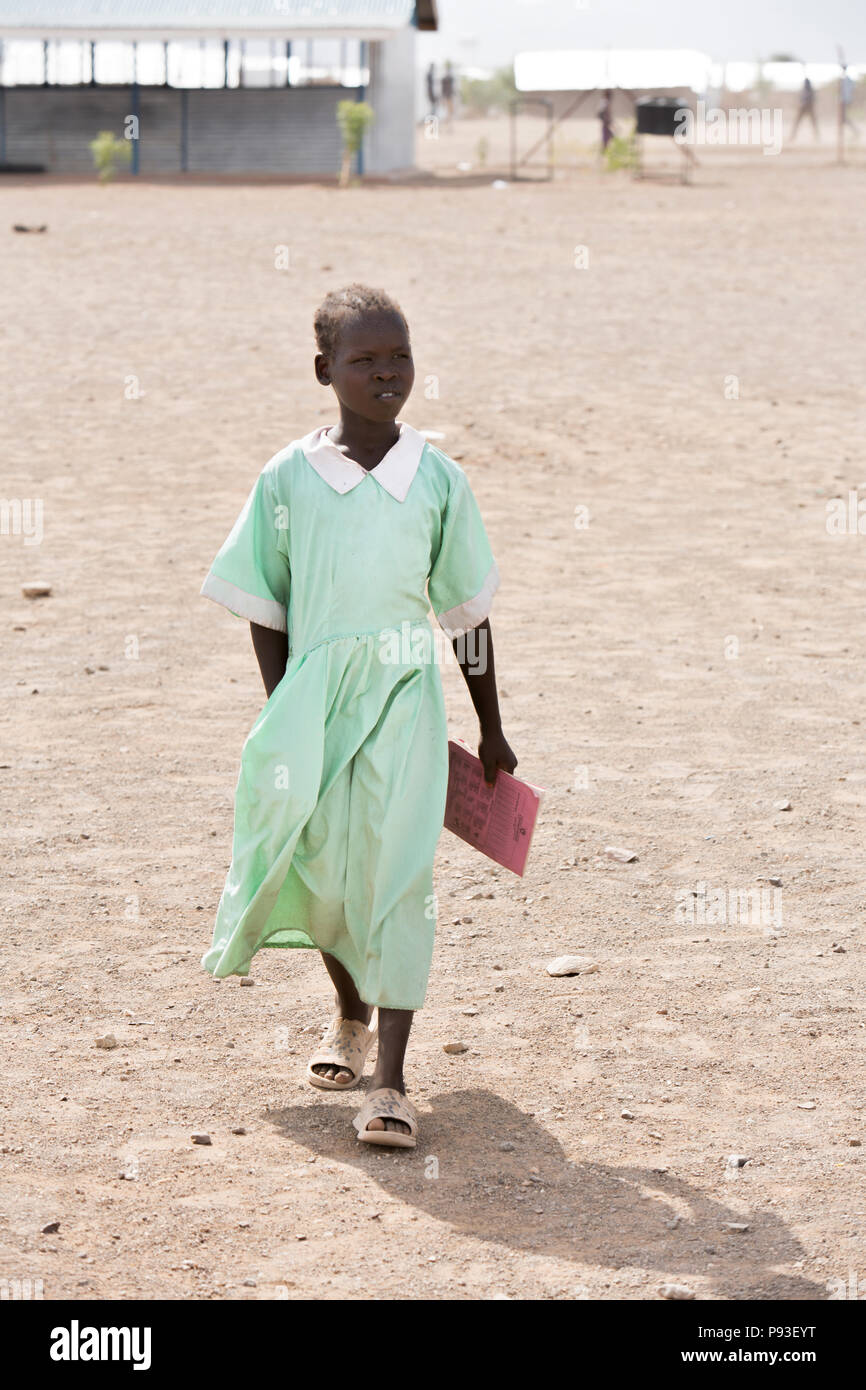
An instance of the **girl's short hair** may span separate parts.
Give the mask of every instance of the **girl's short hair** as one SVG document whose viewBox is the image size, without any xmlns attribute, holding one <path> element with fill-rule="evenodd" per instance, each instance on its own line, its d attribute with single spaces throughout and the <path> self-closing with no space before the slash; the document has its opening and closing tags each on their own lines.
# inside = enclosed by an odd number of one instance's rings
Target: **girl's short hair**
<svg viewBox="0 0 866 1390">
<path fill-rule="evenodd" d="M 402 320 L 408 337 L 409 330 L 406 318 L 399 306 L 385 291 L 356 283 L 329 293 L 314 314 L 314 331 L 319 352 L 329 358 L 336 349 L 340 333 L 350 319 L 358 318 L 367 314 L 380 313 L 393 314 Z"/>
</svg>

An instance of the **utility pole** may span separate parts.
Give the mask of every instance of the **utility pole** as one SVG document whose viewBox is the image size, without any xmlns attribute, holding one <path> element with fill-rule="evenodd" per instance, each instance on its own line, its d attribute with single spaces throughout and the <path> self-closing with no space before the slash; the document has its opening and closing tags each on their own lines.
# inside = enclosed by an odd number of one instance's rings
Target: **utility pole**
<svg viewBox="0 0 866 1390">
<path fill-rule="evenodd" d="M 844 144 L 845 140 L 844 130 L 845 122 L 845 96 L 846 66 L 842 47 L 837 44 L 837 53 L 841 71 L 838 87 L 837 130 L 837 163 L 844 164 L 845 160 Z"/>
</svg>

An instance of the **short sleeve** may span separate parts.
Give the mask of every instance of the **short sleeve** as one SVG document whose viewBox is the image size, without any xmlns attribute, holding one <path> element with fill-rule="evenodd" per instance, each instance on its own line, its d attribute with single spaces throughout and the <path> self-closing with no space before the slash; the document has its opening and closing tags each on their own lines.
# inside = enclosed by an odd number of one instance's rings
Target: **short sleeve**
<svg viewBox="0 0 866 1390">
<path fill-rule="evenodd" d="M 286 508 L 277 504 L 272 473 L 265 469 L 259 476 L 229 535 L 217 554 L 200 592 L 238 616 L 264 627 L 287 633 L 287 617 L 290 583 L 290 568 L 288 554 Z"/>
<path fill-rule="evenodd" d="M 478 625 L 489 615 L 493 597 L 499 586 L 499 575 L 478 505 L 465 474 L 461 471 L 453 482 L 443 514 L 440 542 L 428 579 L 428 595 L 437 621 L 452 641 Z"/>
</svg>

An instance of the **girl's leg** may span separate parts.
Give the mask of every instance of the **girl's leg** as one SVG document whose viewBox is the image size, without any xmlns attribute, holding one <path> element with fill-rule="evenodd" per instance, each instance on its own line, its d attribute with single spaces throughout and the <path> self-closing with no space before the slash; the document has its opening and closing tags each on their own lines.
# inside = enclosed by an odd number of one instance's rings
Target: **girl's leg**
<svg viewBox="0 0 866 1390">
<path fill-rule="evenodd" d="M 369 1089 L 392 1088 L 405 1095 L 403 1064 L 414 1012 L 407 1010 L 382 1008 L 378 1010 L 378 1037 L 377 1060 Z M 341 1017 L 369 1024 L 373 1008 L 361 1000 L 353 980 L 342 964 L 322 951 L 322 958 L 337 992 L 336 1000 Z M 315 1072 L 330 1079 L 351 1080 L 351 1072 L 331 1064 L 317 1064 L 314 1068 Z M 408 1126 L 401 1121 L 376 1119 L 370 1122 L 370 1128 L 409 1133 Z"/>
<path fill-rule="evenodd" d="M 378 1012 L 378 1045 L 376 1066 L 368 1089 L 372 1091 L 382 1088 L 392 1088 L 404 1094 L 403 1062 L 414 1015 L 412 1010 L 380 1008 Z M 397 1132 L 409 1133 L 409 1127 L 401 1121 L 377 1118 L 370 1121 L 368 1127 L 372 1129 L 384 1129 Z"/>
<path fill-rule="evenodd" d="M 348 1020 L 354 1020 L 369 1024 L 373 1009 L 361 1000 L 352 978 L 341 963 L 334 957 L 321 951 L 322 958 L 337 992 L 336 1001 L 341 1017 Z M 312 1069 L 318 1074 L 331 1080 L 350 1081 L 352 1073 L 344 1068 L 329 1064 L 318 1064 Z"/>
</svg>

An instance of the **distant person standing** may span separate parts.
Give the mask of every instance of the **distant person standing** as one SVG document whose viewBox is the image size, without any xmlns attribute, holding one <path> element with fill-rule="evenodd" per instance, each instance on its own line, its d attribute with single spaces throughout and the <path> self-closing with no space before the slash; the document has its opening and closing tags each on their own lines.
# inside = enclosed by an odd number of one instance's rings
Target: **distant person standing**
<svg viewBox="0 0 866 1390">
<path fill-rule="evenodd" d="M 847 67 L 843 67 L 840 88 L 840 99 L 842 124 L 853 131 L 855 138 L 859 137 L 859 128 L 850 116 L 850 109 L 854 96 L 854 84 L 849 74 Z"/>
<path fill-rule="evenodd" d="M 791 139 L 795 139 L 801 122 L 806 115 L 811 119 L 816 141 L 820 138 L 815 109 L 815 91 L 810 80 L 806 75 L 801 92 L 799 108 L 793 129 Z"/>
<path fill-rule="evenodd" d="M 431 62 L 427 70 L 426 77 L 426 87 L 429 106 L 429 115 L 435 118 L 437 114 L 438 102 L 436 80 L 435 63 Z"/>
<path fill-rule="evenodd" d="M 614 135 L 614 129 L 612 119 L 612 91 L 608 88 L 604 92 L 602 102 L 597 111 L 597 116 L 601 125 L 601 149 L 603 154 Z"/>
<path fill-rule="evenodd" d="M 446 61 L 444 73 L 441 82 L 441 94 L 445 107 L 446 119 L 449 126 L 453 124 L 455 104 L 455 83 L 451 61 Z"/>
</svg>

